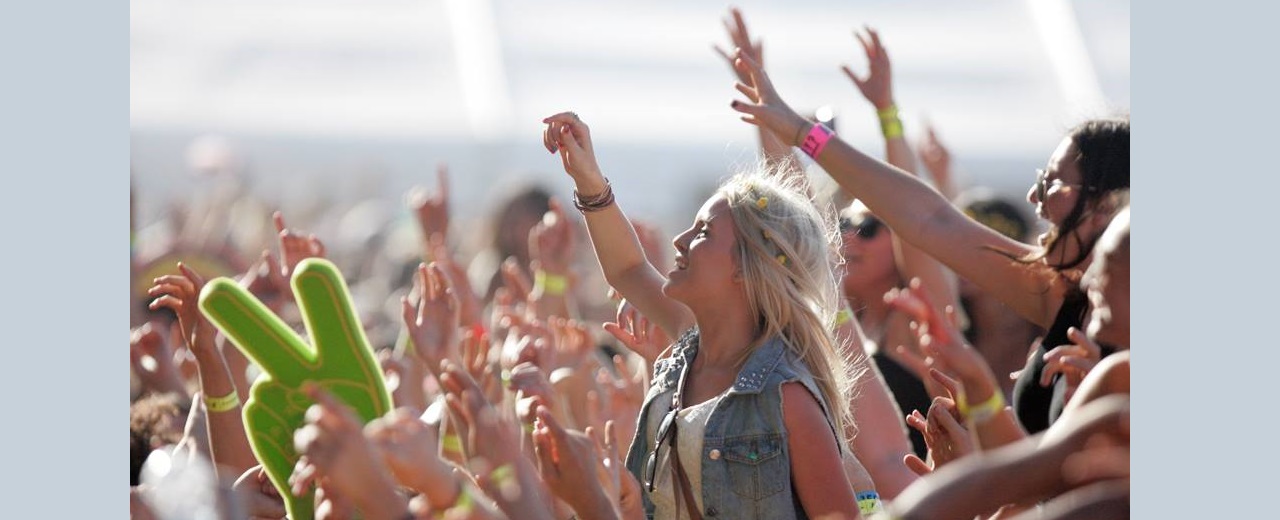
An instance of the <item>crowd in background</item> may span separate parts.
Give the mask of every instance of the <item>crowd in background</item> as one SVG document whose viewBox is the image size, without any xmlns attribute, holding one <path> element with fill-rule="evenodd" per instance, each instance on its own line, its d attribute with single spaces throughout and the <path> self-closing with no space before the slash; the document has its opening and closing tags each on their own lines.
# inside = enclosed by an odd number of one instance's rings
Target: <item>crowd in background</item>
<svg viewBox="0 0 1280 520">
<path fill-rule="evenodd" d="M 487 201 L 452 200 L 447 166 L 405 196 L 404 220 L 364 202 L 341 208 L 319 204 L 288 216 L 232 176 L 219 176 L 215 189 L 172 202 L 162 220 L 135 234 L 131 300 L 131 503 L 134 518 L 708 518 L 1127 518 L 1129 507 L 1128 293 L 1129 239 L 1129 120 L 1124 116 L 1080 122 L 1031 176 L 1026 202 L 956 185 L 952 154 L 932 129 L 908 128 L 899 115 L 887 45 L 872 28 L 857 33 L 868 63 L 863 73 L 844 67 L 853 88 L 875 108 L 884 139 L 884 152 L 851 148 L 831 129 L 794 112 L 768 79 L 761 44 L 735 9 L 726 20 L 729 44 L 717 48 L 734 74 L 726 79 L 726 100 L 760 131 L 760 166 L 726 178 L 676 237 L 627 217 L 613 195 L 606 164 L 597 164 L 587 114 L 564 112 L 547 117 L 542 140 L 576 186 L 570 194 L 531 185 L 507 187 Z M 288 388 L 310 407 L 279 449 L 292 466 L 279 472 L 245 410 L 251 396 L 267 409 L 263 380 L 289 385 L 198 307 L 201 293 L 215 277 L 227 277 L 313 345 L 292 280 L 317 264 L 314 257 L 337 265 L 391 400 L 390 410 L 369 418 L 334 385 L 315 379 Z M 450 208 L 461 204 L 493 207 L 484 222 L 456 222 Z M 797 149 L 814 160 L 807 172 Z"/>
</svg>

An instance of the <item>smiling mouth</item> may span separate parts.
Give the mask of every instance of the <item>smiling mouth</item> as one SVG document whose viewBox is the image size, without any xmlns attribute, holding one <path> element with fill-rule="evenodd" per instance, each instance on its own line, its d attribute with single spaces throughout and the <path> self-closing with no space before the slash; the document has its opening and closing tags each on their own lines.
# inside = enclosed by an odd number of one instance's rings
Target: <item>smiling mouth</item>
<svg viewBox="0 0 1280 520">
<path fill-rule="evenodd" d="M 684 257 L 677 255 L 674 260 L 674 271 L 681 271 L 687 269 L 687 261 Z"/>
</svg>

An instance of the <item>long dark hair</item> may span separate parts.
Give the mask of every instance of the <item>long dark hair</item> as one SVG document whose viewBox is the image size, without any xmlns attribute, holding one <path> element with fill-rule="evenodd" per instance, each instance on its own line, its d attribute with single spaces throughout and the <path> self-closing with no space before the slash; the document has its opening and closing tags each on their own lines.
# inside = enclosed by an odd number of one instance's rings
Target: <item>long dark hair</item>
<svg viewBox="0 0 1280 520">
<path fill-rule="evenodd" d="M 1055 270 L 1062 271 L 1078 267 L 1088 256 L 1100 236 L 1082 237 L 1077 231 L 1088 212 L 1116 193 L 1129 190 L 1130 184 L 1130 123 L 1128 117 L 1120 118 L 1088 120 L 1072 129 L 1069 136 L 1076 148 L 1077 154 L 1075 160 L 1081 175 L 1081 195 L 1061 224 L 1050 231 L 1042 251 L 1021 260 L 1025 262 L 1034 262 L 1046 257 L 1066 240 L 1073 240 L 1078 247 L 1075 256 L 1071 258 L 1059 258 L 1060 262 L 1053 265 Z"/>
</svg>

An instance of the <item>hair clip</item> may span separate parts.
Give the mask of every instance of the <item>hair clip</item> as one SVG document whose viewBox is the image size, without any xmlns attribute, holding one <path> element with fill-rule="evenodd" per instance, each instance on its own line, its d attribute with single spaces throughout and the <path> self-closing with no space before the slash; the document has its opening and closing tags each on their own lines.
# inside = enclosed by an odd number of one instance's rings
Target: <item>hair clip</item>
<svg viewBox="0 0 1280 520">
<path fill-rule="evenodd" d="M 764 230 L 763 233 L 763 238 L 768 241 L 768 240 L 772 240 L 772 238 L 768 230 Z"/>
<path fill-rule="evenodd" d="M 768 197 L 761 196 L 756 203 L 759 209 L 766 209 L 768 204 Z"/>
<path fill-rule="evenodd" d="M 787 259 L 786 255 L 782 254 L 781 254 L 777 256 L 777 259 L 778 263 L 782 265 L 786 265 L 787 261 Z"/>
</svg>

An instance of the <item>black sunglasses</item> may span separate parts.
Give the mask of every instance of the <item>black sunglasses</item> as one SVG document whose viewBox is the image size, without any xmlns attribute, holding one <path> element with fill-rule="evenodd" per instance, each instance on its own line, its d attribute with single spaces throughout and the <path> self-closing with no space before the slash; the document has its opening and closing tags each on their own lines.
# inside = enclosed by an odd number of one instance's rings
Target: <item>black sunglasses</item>
<svg viewBox="0 0 1280 520">
<path fill-rule="evenodd" d="M 661 421 L 658 429 L 653 451 L 649 455 L 646 464 L 644 478 L 644 484 L 650 493 L 655 492 L 656 488 L 656 473 L 658 462 L 658 450 L 676 436 L 676 418 L 681 409 L 681 396 L 687 376 L 688 364 L 686 363 L 682 370 L 679 383 L 673 396 L 670 408 Z"/>
<path fill-rule="evenodd" d="M 839 228 L 841 233 L 853 232 L 859 237 L 866 240 L 874 239 L 879 233 L 884 224 L 879 219 L 873 216 L 868 215 L 856 222 L 846 217 L 839 218 Z"/>
</svg>

